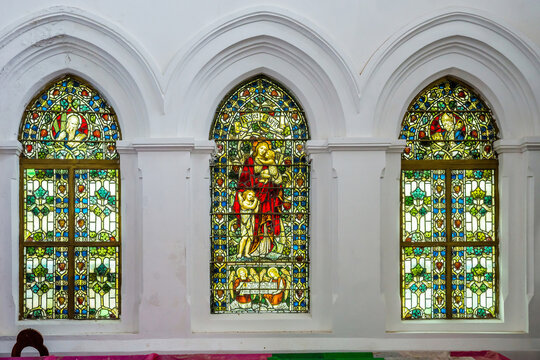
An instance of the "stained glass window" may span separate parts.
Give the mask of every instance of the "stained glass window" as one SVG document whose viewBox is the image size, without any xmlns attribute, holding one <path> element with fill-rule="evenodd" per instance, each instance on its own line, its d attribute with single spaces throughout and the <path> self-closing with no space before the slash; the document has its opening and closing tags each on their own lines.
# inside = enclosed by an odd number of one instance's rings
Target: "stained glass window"
<svg viewBox="0 0 540 360">
<path fill-rule="evenodd" d="M 121 137 L 115 113 L 99 93 L 81 80 L 71 76 L 67 76 L 51 83 L 33 99 L 25 110 L 19 135 L 23 148 L 21 156 L 20 239 L 20 319 L 118 319 L 120 312 L 120 204 L 119 158 L 115 142 Z"/>
<path fill-rule="evenodd" d="M 309 311 L 309 200 L 310 164 L 304 149 L 309 136 L 307 124 L 302 110 L 292 95 L 275 81 L 263 76 L 259 76 L 240 85 L 227 96 L 218 108 L 210 136 L 216 142 L 216 149 L 210 165 L 211 169 L 211 313 L 300 313 Z"/>
<path fill-rule="evenodd" d="M 411 104 L 404 118 L 400 138 L 406 140 L 407 144 L 402 156 L 401 191 L 401 276 L 402 319 L 489 319 L 498 317 L 498 256 L 499 246 L 497 230 L 497 174 L 498 168 L 497 155 L 493 150 L 493 141 L 497 139 L 497 128 L 490 110 L 477 94 L 467 86 L 451 78 L 444 78 L 432 84 L 422 91 Z"/>
</svg>

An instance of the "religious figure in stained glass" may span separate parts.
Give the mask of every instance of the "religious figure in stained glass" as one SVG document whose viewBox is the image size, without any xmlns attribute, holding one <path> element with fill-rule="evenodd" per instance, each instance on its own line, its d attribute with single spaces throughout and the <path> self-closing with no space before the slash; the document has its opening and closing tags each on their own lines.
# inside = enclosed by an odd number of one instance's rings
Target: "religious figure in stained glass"
<svg viewBox="0 0 540 360">
<path fill-rule="evenodd" d="M 66 146 L 73 148 L 80 144 L 87 136 L 88 131 L 88 127 L 85 119 L 80 116 L 76 114 L 71 114 L 63 121 L 53 123 L 52 133 L 55 139 L 60 140 L 67 141 Z"/>
<path fill-rule="evenodd" d="M 474 91 L 454 79 L 444 78 L 425 88 L 412 103 L 404 118 L 400 138 L 408 141 L 402 157 L 401 194 L 401 277 L 402 319 L 488 319 L 498 317 L 498 297 L 497 280 L 498 276 L 497 199 L 497 156 L 493 149 L 493 142 L 497 137 L 497 128 L 491 112 Z"/>
<path fill-rule="evenodd" d="M 118 319 L 120 314 L 120 228 L 119 162 L 115 142 L 120 136 L 116 115 L 99 93 L 80 80 L 71 76 L 53 82 L 33 99 L 26 109 L 21 126 L 19 138 L 23 145 L 21 157 L 21 218 L 20 245 L 21 272 L 20 297 L 20 319 Z"/>
<path fill-rule="evenodd" d="M 255 256 L 265 257 L 273 250 L 277 250 L 276 242 L 281 243 L 279 237 L 281 233 L 280 210 L 283 200 L 283 191 L 281 187 L 282 179 L 281 175 L 278 171 L 275 160 L 275 152 L 270 149 L 271 143 L 263 141 L 255 144 L 254 154 L 246 159 L 239 180 L 233 210 L 238 213 L 252 205 L 251 210 L 255 210 L 251 216 L 252 226 L 250 233 L 245 235 L 247 239 L 244 256 L 248 258 Z M 247 217 L 249 215 L 238 215 L 241 223 L 241 216 Z M 247 192 L 245 201 L 242 194 Z M 251 202 L 247 199 L 251 197 Z"/>
<path fill-rule="evenodd" d="M 216 141 L 216 150 L 211 165 L 213 178 L 211 187 L 212 197 L 212 274 L 211 309 L 213 313 L 252 312 L 308 312 L 308 221 L 309 163 L 304 152 L 305 142 L 308 138 L 307 126 L 301 110 L 291 95 L 270 79 L 262 76 L 246 82 L 231 92 L 218 109 L 210 137 Z"/>
</svg>

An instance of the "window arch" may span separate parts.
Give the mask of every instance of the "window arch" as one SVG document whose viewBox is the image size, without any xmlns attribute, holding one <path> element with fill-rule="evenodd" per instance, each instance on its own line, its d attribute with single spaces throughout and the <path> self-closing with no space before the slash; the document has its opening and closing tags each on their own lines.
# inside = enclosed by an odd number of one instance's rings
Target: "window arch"
<svg viewBox="0 0 540 360">
<path fill-rule="evenodd" d="M 497 229 L 498 206 L 497 187 L 498 160 L 492 144 L 497 139 L 498 131 L 490 109 L 470 87 L 453 78 L 443 78 L 426 87 L 412 102 L 404 117 L 400 137 L 408 143 L 402 155 L 401 188 L 401 290 L 403 319 L 482 319 L 498 317 L 498 260 L 499 245 Z"/>
<path fill-rule="evenodd" d="M 19 133 L 19 139 L 23 146 L 20 161 L 20 319 L 118 319 L 120 312 L 120 206 L 119 158 L 115 143 L 121 136 L 115 112 L 95 89 L 77 77 L 67 75 L 47 85 L 30 103 L 24 113 Z"/>
<path fill-rule="evenodd" d="M 309 312 L 309 200 L 310 166 L 305 150 L 305 143 L 309 138 L 309 131 L 302 109 L 292 95 L 279 84 L 267 77 L 261 75 L 243 83 L 230 92 L 218 107 L 210 135 L 217 145 L 211 164 L 211 313 L 285 312 L 292 313 Z"/>
</svg>

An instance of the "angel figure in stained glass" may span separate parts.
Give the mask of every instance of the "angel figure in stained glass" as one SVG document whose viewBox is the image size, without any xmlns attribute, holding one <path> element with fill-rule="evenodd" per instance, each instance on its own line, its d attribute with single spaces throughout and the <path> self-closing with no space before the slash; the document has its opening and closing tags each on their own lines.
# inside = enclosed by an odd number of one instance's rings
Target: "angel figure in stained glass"
<svg viewBox="0 0 540 360">
<path fill-rule="evenodd" d="M 288 298 L 288 284 L 290 284 L 290 274 L 287 269 L 283 268 L 281 270 L 281 275 L 277 268 L 273 267 L 268 269 L 267 276 L 261 275 L 261 281 L 268 282 L 272 285 L 268 287 L 270 288 L 269 293 L 261 295 L 267 302 L 269 306 L 275 309 L 283 308 L 287 309 L 287 304 L 283 302 Z"/>
<path fill-rule="evenodd" d="M 231 298 L 234 299 L 231 304 L 231 309 L 238 308 L 244 309 L 252 307 L 252 297 L 253 289 L 258 289 L 259 277 L 255 270 L 251 268 L 249 273 L 245 267 L 239 267 L 235 273 L 234 269 L 230 274 L 229 279 L 229 287 L 231 294 Z"/>
</svg>

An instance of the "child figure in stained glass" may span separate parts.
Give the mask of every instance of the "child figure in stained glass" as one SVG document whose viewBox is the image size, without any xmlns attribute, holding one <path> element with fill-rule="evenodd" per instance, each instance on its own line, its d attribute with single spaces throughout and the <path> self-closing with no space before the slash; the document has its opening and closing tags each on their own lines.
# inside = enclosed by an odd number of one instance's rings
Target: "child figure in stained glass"
<svg viewBox="0 0 540 360">
<path fill-rule="evenodd" d="M 256 164 L 267 165 L 267 169 L 261 170 L 261 176 L 264 180 L 261 181 L 266 182 L 270 179 L 274 179 L 274 182 L 281 183 L 281 177 L 278 172 L 275 160 L 275 152 L 269 148 L 264 155 L 256 158 L 255 161 Z"/>
<path fill-rule="evenodd" d="M 237 256 L 239 259 L 243 255 L 248 258 L 252 256 L 249 255 L 249 250 L 251 246 L 255 223 L 255 213 L 257 213 L 259 209 L 259 200 L 256 196 L 254 190 L 246 190 L 242 193 L 238 192 L 238 200 L 240 204 L 241 220 L 241 239 L 239 245 Z"/>
<path fill-rule="evenodd" d="M 246 159 L 239 177 L 237 190 L 233 206 L 233 210 L 237 215 L 238 222 L 241 223 L 241 214 L 240 195 L 247 190 L 253 190 L 260 204 L 260 210 L 255 213 L 253 230 L 250 245 L 246 245 L 245 250 L 250 257 L 257 256 L 265 256 L 269 254 L 274 247 L 274 238 L 280 235 L 281 231 L 280 213 L 283 200 L 283 193 L 281 185 L 283 180 L 281 175 L 278 170 L 274 159 L 275 154 L 271 149 L 271 143 L 268 141 L 255 142 L 254 153 Z M 272 152 L 269 157 L 267 154 L 270 151 Z"/>
</svg>

